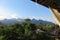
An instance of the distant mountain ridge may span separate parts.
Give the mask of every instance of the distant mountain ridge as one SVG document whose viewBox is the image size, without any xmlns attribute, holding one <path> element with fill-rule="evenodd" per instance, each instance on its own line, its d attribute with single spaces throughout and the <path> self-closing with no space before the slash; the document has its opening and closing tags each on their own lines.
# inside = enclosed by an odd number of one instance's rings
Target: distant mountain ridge
<svg viewBox="0 0 60 40">
<path fill-rule="evenodd" d="M 49 24 L 50 25 L 55 23 L 51 22 L 39 19 L 40 20 L 33 19 L 32 18 L 31 23 L 37 24 L 40 23 L 45 24 Z"/>
<path fill-rule="evenodd" d="M 25 19 L 21 19 L 19 18 L 17 19 L 8 19 L 0 20 L 0 25 L 3 24 L 7 24 L 8 25 L 13 24 L 17 22 L 20 23 L 25 22 Z M 40 19 L 41 20 L 31 19 L 30 23 L 36 24 L 40 23 L 45 24 L 50 24 L 48 25 L 53 24 L 54 24 L 54 23 L 47 21 L 42 20 Z"/>
</svg>

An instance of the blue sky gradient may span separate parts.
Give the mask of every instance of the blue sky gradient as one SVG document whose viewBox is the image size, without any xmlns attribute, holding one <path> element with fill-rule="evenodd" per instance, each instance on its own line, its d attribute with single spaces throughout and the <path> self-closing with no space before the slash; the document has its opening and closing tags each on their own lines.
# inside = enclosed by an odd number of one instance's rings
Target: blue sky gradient
<svg viewBox="0 0 60 40">
<path fill-rule="evenodd" d="M 0 19 L 9 18 L 31 18 L 32 20 L 32 18 L 45 20 L 54 22 L 53 16 L 52 15 L 49 9 L 41 5 L 35 3 L 30 0 L 0 0 Z"/>
</svg>

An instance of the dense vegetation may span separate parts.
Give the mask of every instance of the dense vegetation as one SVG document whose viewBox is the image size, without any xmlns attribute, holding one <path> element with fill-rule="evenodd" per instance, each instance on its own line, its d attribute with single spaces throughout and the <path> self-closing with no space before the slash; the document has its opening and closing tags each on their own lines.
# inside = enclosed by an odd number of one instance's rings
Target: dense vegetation
<svg viewBox="0 0 60 40">
<path fill-rule="evenodd" d="M 53 24 L 51 25 L 46 24 L 44 25 L 40 23 L 38 24 L 33 24 L 29 22 L 31 20 L 27 19 L 26 20 L 26 21 L 22 23 L 21 24 L 17 23 L 10 25 L 8 25 L 0 26 L 0 40 L 54 40 L 54 37 L 50 37 L 53 35 L 50 33 L 54 31 L 52 30 L 58 29 L 59 31 L 59 29 L 58 25 Z"/>
<path fill-rule="evenodd" d="M 60 6 L 60 0 L 50 0 L 50 3 L 54 3 L 59 6 Z"/>
</svg>

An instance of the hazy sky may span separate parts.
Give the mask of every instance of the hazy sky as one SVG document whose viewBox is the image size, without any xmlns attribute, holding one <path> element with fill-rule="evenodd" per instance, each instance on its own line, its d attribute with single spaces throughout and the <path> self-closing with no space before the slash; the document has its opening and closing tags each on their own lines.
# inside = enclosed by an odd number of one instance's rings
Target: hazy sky
<svg viewBox="0 0 60 40">
<path fill-rule="evenodd" d="M 0 19 L 2 19 L 9 18 L 7 19 L 14 18 L 31 18 L 32 20 L 32 18 L 45 20 L 49 21 L 53 21 L 54 22 L 53 16 L 52 15 L 49 9 L 41 5 L 35 3 L 30 0 L 0 0 Z"/>
</svg>

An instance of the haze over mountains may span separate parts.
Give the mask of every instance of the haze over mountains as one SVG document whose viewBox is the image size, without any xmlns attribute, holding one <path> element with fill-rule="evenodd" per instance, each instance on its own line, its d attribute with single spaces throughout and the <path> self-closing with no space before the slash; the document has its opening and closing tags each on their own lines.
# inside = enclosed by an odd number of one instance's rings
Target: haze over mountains
<svg viewBox="0 0 60 40">
<path fill-rule="evenodd" d="M 8 19 L 0 20 L 0 26 L 1 24 L 5 24 L 9 25 L 13 24 L 17 22 L 20 23 L 25 22 L 25 19 L 23 19 L 17 18 L 19 19 L 11 18 L 13 19 Z M 46 21 L 39 19 L 40 20 L 35 19 L 31 19 L 31 21 L 30 22 L 34 24 L 42 23 L 43 24 L 54 24 L 54 23 L 47 21 Z"/>
</svg>

